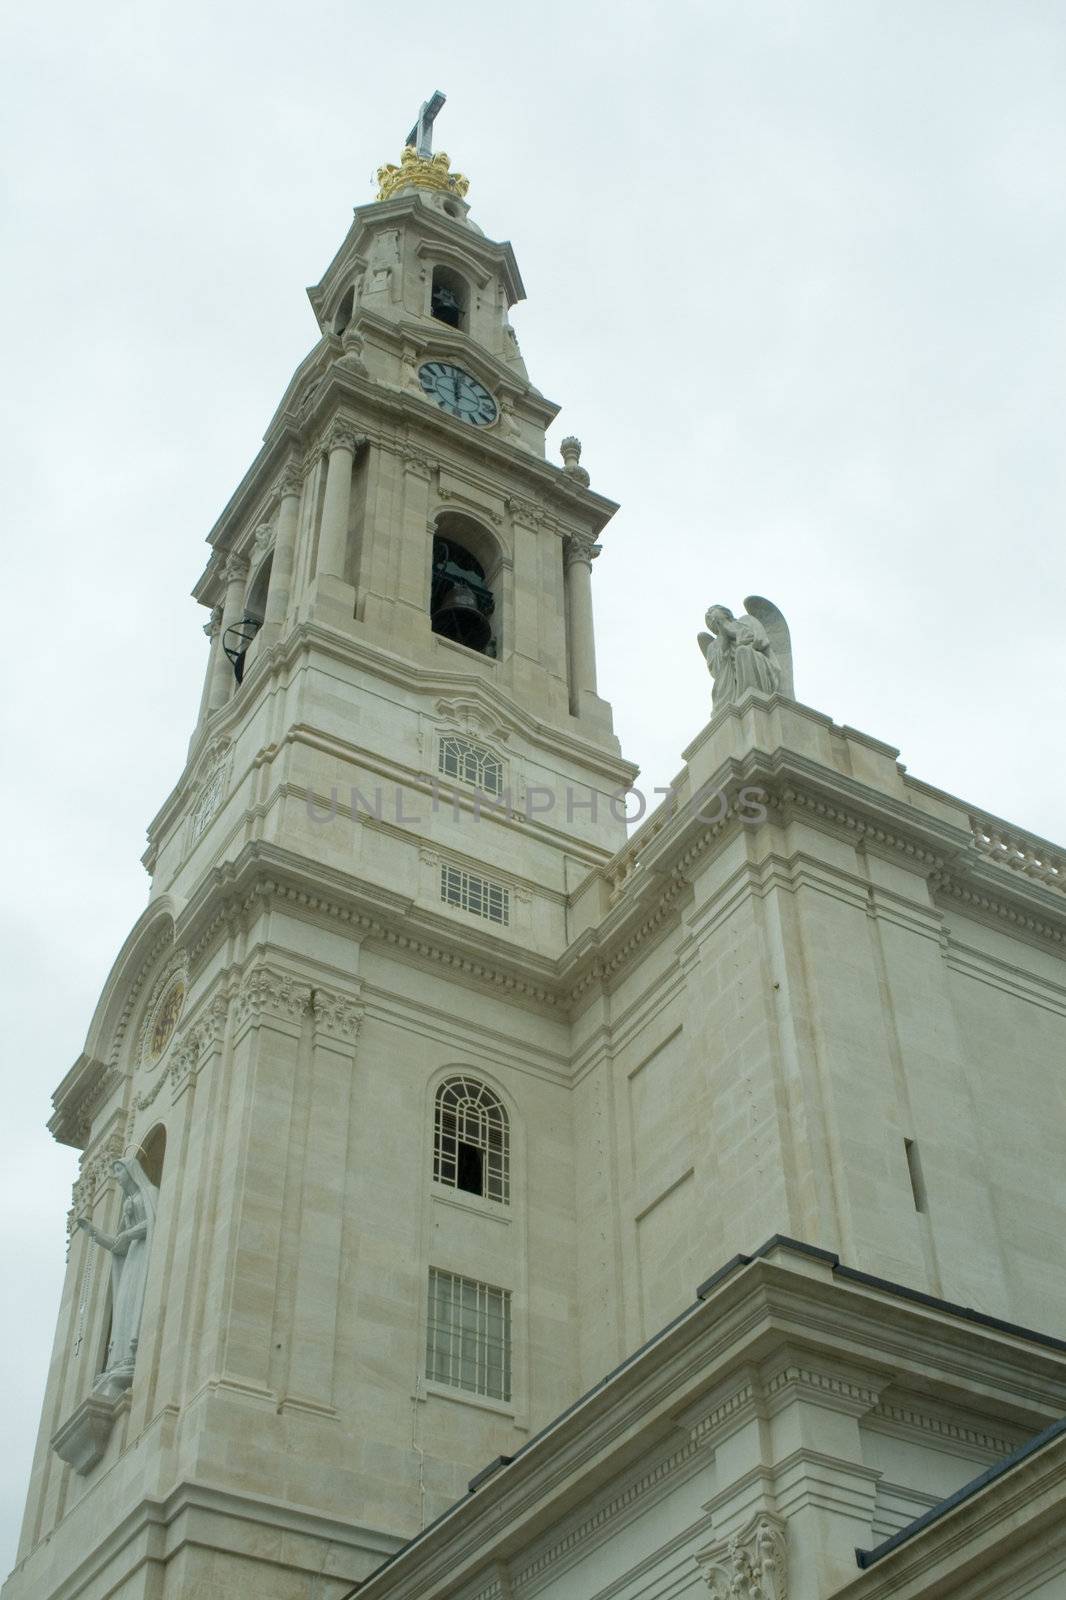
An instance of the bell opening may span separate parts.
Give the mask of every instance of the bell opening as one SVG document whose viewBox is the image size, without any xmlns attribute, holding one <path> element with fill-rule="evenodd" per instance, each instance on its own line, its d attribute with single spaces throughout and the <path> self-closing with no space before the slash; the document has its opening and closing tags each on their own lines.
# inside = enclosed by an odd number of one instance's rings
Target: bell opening
<svg viewBox="0 0 1066 1600">
<path fill-rule="evenodd" d="M 490 620 L 496 603 L 481 565 L 471 553 L 456 543 L 436 537 L 433 546 L 433 577 L 430 608 L 431 627 L 435 634 L 491 657 L 495 655 L 495 643 Z"/>
</svg>

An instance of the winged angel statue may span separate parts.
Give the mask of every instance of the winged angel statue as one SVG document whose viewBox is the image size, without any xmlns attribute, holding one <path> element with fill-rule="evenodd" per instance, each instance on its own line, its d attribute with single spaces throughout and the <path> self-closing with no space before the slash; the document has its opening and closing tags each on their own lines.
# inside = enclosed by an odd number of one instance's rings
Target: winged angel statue
<svg viewBox="0 0 1066 1600">
<path fill-rule="evenodd" d="M 781 694 L 794 699 L 791 641 L 784 615 L 773 603 L 761 596 L 750 596 L 744 602 L 746 613 L 737 619 L 726 605 L 714 605 L 706 613 L 707 632 L 701 631 L 697 637 L 701 652 L 714 682 L 712 704 L 714 711 L 735 703 L 749 690 Z"/>
</svg>

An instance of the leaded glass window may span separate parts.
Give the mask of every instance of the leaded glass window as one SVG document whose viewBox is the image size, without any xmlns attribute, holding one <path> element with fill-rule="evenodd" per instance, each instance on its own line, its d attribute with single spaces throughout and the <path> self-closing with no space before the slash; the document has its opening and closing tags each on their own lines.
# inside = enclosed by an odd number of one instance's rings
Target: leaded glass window
<svg viewBox="0 0 1066 1600">
<path fill-rule="evenodd" d="M 483 1084 L 471 1078 L 460 1076 L 445 1080 L 437 1091 L 435 1109 L 433 1177 L 437 1182 L 505 1204 L 509 1203 L 509 1125 L 505 1109 L 497 1097 Z"/>
</svg>

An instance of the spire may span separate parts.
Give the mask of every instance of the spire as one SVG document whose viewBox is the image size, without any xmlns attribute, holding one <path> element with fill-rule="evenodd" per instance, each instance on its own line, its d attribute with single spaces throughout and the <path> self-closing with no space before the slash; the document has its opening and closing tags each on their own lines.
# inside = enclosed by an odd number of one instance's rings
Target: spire
<svg viewBox="0 0 1066 1600">
<path fill-rule="evenodd" d="M 424 188 L 464 198 L 469 187 L 468 180 L 460 174 L 449 172 L 449 156 L 444 152 L 432 153 L 433 124 L 446 99 L 443 92 L 437 90 L 420 108 L 417 119 L 407 137 L 399 166 L 388 164 L 378 169 L 379 192 L 378 200 L 385 201 L 410 188 Z"/>
</svg>

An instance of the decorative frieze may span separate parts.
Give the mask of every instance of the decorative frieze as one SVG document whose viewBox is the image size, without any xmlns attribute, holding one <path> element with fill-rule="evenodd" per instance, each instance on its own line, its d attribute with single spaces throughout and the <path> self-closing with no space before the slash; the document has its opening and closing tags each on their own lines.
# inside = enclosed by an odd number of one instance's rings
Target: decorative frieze
<svg viewBox="0 0 1066 1600">
<path fill-rule="evenodd" d="M 788 1600 L 787 1548 L 787 1524 L 773 1513 L 764 1511 L 757 1514 L 740 1530 L 729 1538 L 697 1552 L 695 1559 L 715 1600 Z"/>
</svg>

